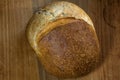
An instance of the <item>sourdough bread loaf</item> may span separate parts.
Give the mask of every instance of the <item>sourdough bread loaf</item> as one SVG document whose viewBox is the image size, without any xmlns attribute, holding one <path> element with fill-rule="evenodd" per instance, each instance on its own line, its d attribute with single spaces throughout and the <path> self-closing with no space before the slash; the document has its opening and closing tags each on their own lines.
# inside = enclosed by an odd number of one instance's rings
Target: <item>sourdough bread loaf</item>
<svg viewBox="0 0 120 80">
<path fill-rule="evenodd" d="M 97 36 L 92 22 L 88 15 L 79 7 L 72 3 L 63 1 L 57 1 L 59 2 L 55 2 L 48 5 L 39 11 L 34 14 L 29 23 L 26 30 L 27 37 L 29 42 L 31 46 L 34 50 L 38 56 L 46 71 L 54 75 L 55 76 L 62 78 L 68 78 L 79 77 L 87 74 L 96 68 L 96 67 L 99 63 L 100 55 L 100 50 Z"/>
</svg>

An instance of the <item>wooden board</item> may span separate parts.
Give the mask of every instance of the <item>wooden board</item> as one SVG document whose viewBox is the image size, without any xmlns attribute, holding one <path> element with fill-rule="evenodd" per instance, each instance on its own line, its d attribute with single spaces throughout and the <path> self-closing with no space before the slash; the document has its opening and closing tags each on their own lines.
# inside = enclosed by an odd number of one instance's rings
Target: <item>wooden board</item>
<svg viewBox="0 0 120 80">
<path fill-rule="evenodd" d="M 33 13 L 37 11 L 40 8 L 49 3 L 53 1 L 58 1 L 56 0 L 0 0 L 0 80 L 62 80 L 64 79 L 59 79 L 45 72 L 37 58 L 34 52 L 28 43 L 25 33 L 26 26 Z M 95 26 L 101 47 L 101 53 L 103 56 L 101 62 L 103 62 L 100 67 L 91 73 L 83 77 L 74 79 L 65 79 L 68 80 L 120 80 L 120 0 L 65 0 L 72 2 L 76 4 L 85 10 L 89 15 L 93 21 Z"/>
</svg>

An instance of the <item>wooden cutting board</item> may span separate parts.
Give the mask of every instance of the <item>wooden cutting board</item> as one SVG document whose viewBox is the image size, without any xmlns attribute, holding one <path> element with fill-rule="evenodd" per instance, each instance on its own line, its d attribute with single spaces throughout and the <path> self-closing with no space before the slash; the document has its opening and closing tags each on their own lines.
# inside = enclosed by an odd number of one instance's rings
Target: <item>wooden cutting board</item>
<svg viewBox="0 0 120 80">
<path fill-rule="evenodd" d="M 46 72 L 45 72 L 37 58 L 34 52 L 28 43 L 25 33 L 26 26 L 33 13 L 37 11 L 40 8 L 49 3 L 53 1 L 58 1 L 56 0 L 0 0 L 0 80 L 62 80 L 64 79 L 59 79 L 55 77 L 50 75 Z M 65 0 L 72 2 L 76 4 L 85 10 L 89 15 L 93 21 L 95 26 L 101 47 L 101 53 L 103 56 L 101 62 L 102 62 L 101 66 L 91 73 L 83 77 L 74 79 L 65 79 L 68 80 L 120 80 L 120 0 Z"/>
</svg>

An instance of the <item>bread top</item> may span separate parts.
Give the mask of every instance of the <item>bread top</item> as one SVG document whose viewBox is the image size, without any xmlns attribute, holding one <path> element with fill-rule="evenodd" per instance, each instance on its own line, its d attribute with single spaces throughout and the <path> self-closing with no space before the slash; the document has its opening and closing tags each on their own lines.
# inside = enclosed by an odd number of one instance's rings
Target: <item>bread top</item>
<svg viewBox="0 0 120 80">
<path fill-rule="evenodd" d="M 40 35 L 42 36 L 37 43 L 38 45 L 39 51 L 39 53 L 40 51 L 42 56 L 40 58 L 41 62 L 47 71 L 48 72 L 58 77 L 63 78 L 67 78 L 78 77 L 87 74 L 93 70 L 98 64 L 99 62 L 100 56 L 99 52 L 100 50 L 97 37 L 94 30 L 93 29 L 88 23 L 83 20 L 79 20 L 72 18 L 63 18 L 65 19 L 60 19 L 48 24 L 48 26 L 54 28 L 52 29 L 48 29 L 51 31 L 45 31 L 44 35 Z"/>
<path fill-rule="evenodd" d="M 39 50 L 38 49 L 38 45 L 37 43 L 39 39 L 40 35 L 43 35 L 44 31 L 47 31 L 48 30 L 48 32 L 51 27 L 46 25 L 48 25 L 48 24 L 53 22 L 57 20 L 62 18 L 66 18 L 71 17 L 78 20 L 80 19 L 84 21 L 90 25 L 89 27 L 90 27 L 95 31 L 93 24 L 91 20 L 87 14 L 79 7 L 72 3 L 63 1 L 57 1 L 59 2 L 55 2 L 51 4 L 50 4 L 44 8 L 39 11 L 35 14 L 33 16 L 29 22 L 29 24 L 28 24 L 26 32 L 27 32 L 27 35 L 29 42 L 35 51 L 40 57 L 41 55 L 41 54 Z M 44 29 L 48 29 L 46 30 Z"/>
</svg>

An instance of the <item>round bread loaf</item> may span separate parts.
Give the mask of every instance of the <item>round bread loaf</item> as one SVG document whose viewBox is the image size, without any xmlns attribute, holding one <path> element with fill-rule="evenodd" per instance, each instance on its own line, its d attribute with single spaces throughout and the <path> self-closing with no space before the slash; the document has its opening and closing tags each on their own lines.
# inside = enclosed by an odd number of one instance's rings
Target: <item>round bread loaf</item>
<svg viewBox="0 0 120 80">
<path fill-rule="evenodd" d="M 29 23 L 26 30 L 27 36 L 30 44 L 38 56 L 46 71 L 54 75 L 55 76 L 62 78 L 68 78 L 79 77 L 87 74 L 97 67 L 96 66 L 99 64 L 100 56 L 100 50 L 98 41 L 94 26 L 91 20 L 87 14 L 79 7 L 72 3 L 63 1 L 59 1 L 50 4 L 36 13 L 34 14 Z"/>
</svg>

